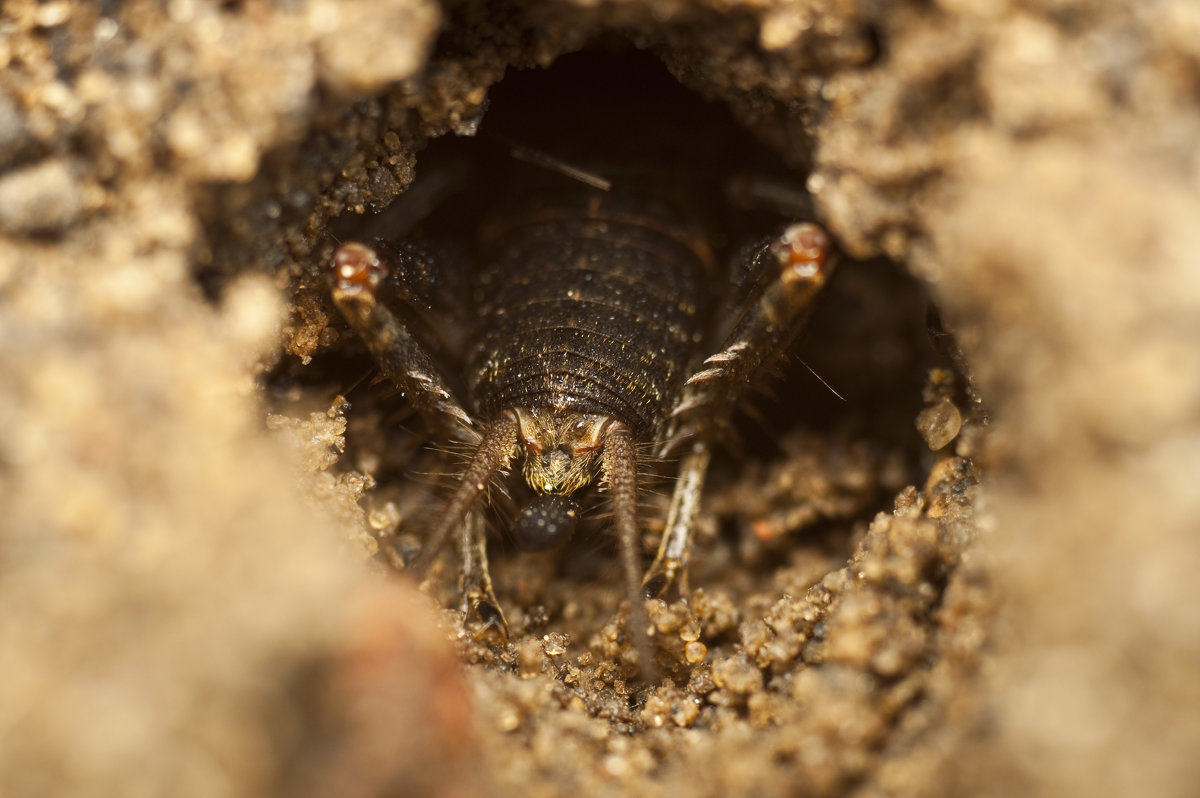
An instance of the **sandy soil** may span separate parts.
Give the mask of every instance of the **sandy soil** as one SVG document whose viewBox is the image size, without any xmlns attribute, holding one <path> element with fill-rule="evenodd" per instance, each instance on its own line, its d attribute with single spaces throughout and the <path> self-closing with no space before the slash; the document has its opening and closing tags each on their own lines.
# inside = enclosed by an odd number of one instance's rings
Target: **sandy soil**
<svg viewBox="0 0 1200 798">
<path fill-rule="evenodd" d="M 1200 162 L 1200 12 L 1191 0 L 878 3 L 843 1 L 438 4 L 416 0 L 106 4 L 17 0 L 0 9 L 0 612 L 0 794 L 8 796 L 518 795 L 1194 795 L 1200 776 L 1200 597 L 1197 586 L 1200 446 Z M 408 473 L 439 469 L 396 395 L 358 382 L 366 362 L 327 299 L 323 274 L 338 226 L 404 198 L 431 137 L 473 133 L 507 67 L 548 68 L 558 56 L 617 37 L 655 54 L 691 93 L 721 101 L 788 176 L 805 171 L 815 210 L 849 256 L 796 354 L 848 397 L 838 403 L 795 367 L 764 402 L 767 435 L 718 458 L 704 510 L 688 602 L 653 606 L 663 683 L 633 680 L 611 555 L 598 546 L 578 563 L 499 556 L 496 583 L 512 627 L 508 646 L 487 647 L 463 631 L 447 570 L 417 590 L 386 563 L 419 538 L 431 488 Z M 924 312 L 932 299 L 955 343 L 931 347 Z"/>
</svg>

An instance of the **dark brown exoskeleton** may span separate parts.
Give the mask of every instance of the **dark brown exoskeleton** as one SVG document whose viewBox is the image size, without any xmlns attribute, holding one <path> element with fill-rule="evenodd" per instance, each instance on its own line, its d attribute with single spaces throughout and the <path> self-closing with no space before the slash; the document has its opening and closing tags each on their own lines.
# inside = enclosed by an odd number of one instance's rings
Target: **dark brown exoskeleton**
<svg viewBox="0 0 1200 798">
<path fill-rule="evenodd" d="M 423 571 L 453 536 L 461 541 L 464 607 L 469 617 L 503 637 L 506 628 L 488 573 L 480 505 L 490 482 L 519 460 L 531 499 L 518 514 L 512 536 L 525 549 L 548 548 L 570 535 L 580 511 L 574 496 L 599 477 L 609 496 L 639 658 L 649 658 L 648 617 L 642 596 L 662 596 L 673 584 L 684 593 L 691 534 L 713 443 L 749 387 L 795 337 L 811 300 L 828 278 L 832 258 L 829 236 L 814 223 L 795 223 L 737 255 L 725 280 L 702 230 L 687 216 L 687 198 L 663 194 L 650 181 L 624 186 L 619 181 L 610 192 L 571 182 L 503 209 L 485 225 L 480 250 L 492 254 L 490 263 L 469 277 L 474 321 L 452 366 L 436 360 L 403 318 L 426 313 L 439 294 L 434 273 L 439 267 L 419 246 L 347 243 L 335 252 L 332 297 L 386 374 L 416 405 L 473 448 L 470 460 L 411 568 Z M 679 469 L 657 557 L 644 573 L 637 504 L 639 448 L 660 459 L 678 459 Z"/>
</svg>

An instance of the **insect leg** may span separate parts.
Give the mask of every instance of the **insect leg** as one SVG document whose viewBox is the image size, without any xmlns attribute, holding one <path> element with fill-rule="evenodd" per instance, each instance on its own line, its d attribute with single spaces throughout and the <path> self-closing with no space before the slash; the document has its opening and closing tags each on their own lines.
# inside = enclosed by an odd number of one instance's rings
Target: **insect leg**
<svg viewBox="0 0 1200 798">
<path fill-rule="evenodd" d="M 641 555 L 641 538 L 637 518 L 637 473 L 635 448 L 630 430 L 621 423 L 613 423 L 606 434 L 602 451 L 602 470 L 611 496 L 622 568 L 629 605 L 629 618 L 626 629 L 632 637 L 638 653 L 638 667 L 643 676 L 652 681 L 656 681 L 656 670 L 649 641 L 650 623 L 641 587 L 642 570 Z"/>
<path fill-rule="evenodd" d="M 396 258 L 383 258 L 380 250 L 356 243 L 347 243 L 335 252 L 332 271 L 332 296 L 340 311 L 366 344 L 383 372 L 402 389 L 415 407 L 445 421 L 456 438 L 472 441 L 480 440 L 472 419 L 452 393 L 447 379 L 434 362 L 428 351 L 377 296 L 387 280 L 387 287 L 403 291 L 403 275 L 396 275 Z"/>
<path fill-rule="evenodd" d="M 697 439 L 681 460 L 679 475 L 672 497 L 662 538 L 655 558 L 642 583 L 642 593 L 647 597 L 664 597 L 670 587 L 676 584 L 680 595 L 686 597 L 689 592 L 687 581 L 687 564 L 693 528 L 703 490 L 704 481 L 711 454 L 706 442 Z"/>
<path fill-rule="evenodd" d="M 720 350 L 706 359 L 701 368 L 687 379 L 679 400 L 671 412 L 659 453 L 668 454 L 686 440 L 695 437 L 706 439 L 724 422 L 766 364 L 774 360 L 791 342 L 799 331 L 811 301 L 825 283 L 832 269 L 832 246 L 828 235 L 817 224 L 799 223 L 788 226 L 781 235 L 770 238 L 750 250 L 748 270 L 768 276 L 762 286 L 745 299 Z"/>
<path fill-rule="evenodd" d="M 495 596 L 488 566 L 484 520 L 481 512 L 471 511 L 467 516 L 460 528 L 459 546 L 461 555 L 460 588 L 466 625 L 475 639 L 492 645 L 506 644 L 508 637 L 506 620 Z"/>
</svg>

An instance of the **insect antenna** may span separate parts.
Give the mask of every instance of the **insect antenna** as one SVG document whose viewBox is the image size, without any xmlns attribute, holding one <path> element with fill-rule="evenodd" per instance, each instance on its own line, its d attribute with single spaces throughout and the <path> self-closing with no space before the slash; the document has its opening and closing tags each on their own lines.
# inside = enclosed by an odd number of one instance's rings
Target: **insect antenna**
<svg viewBox="0 0 1200 798">
<path fill-rule="evenodd" d="M 629 609 L 627 632 L 632 638 L 638 657 L 638 667 L 642 676 L 653 683 L 659 681 L 650 643 L 650 621 L 642 591 L 642 570 L 640 533 L 637 521 L 637 480 L 636 449 L 629 428 L 615 423 L 607 433 L 602 452 L 602 467 L 610 493 L 618 539 L 619 551 Z"/>
<path fill-rule="evenodd" d="M 601 191 L 611 191 L 612 181 L 596 173 L 582 168 L 543 150 L 520 143 L 508 137 L 491 131 L 485 135 L 507 147 L 510 155 L 515 159 L 559 174 Z"/>
<path fill-rule="evenodd" d="M 612 187 L 612 182 L 606 178 L 573 165 L 546 152 L 515 143 L 510 146 L 514 158 L 561 174 L 596 189 L 603 191 L 609 191 Z"/>
<path fill-rule="evenodd" d="M 470 512 L 497 472 L 507 467 L 512 458 L 517 440 L 518 421 L 512 413 L 506 413 L 501 415 L 484 436 L 475 450 L 467 467 L 429 536 L 422 551 L 410 566 L 411 570 L 419 575 L 424 573 L 448 541 L 461 527 Z"/>
<path fill-rule="evenodd" d="M 836 397 L 843 402 L 848 401 L 839 392 L 814 369 L 806 362 L 802 359 L 798 358 L 799 362 L 824 386 Z"/>
<path fill-rule="evenodd" d="M 344 386 L 340 392 L 343 397 L 347 397 L 354 391 L 365 383 L 369 383 L 368 388 L 373 382 L 374 375 L 378 374 L 378 368 L 373 367 L 362 370 L 360 375 L 354 378 L 348 385 Z"/>
</svg>

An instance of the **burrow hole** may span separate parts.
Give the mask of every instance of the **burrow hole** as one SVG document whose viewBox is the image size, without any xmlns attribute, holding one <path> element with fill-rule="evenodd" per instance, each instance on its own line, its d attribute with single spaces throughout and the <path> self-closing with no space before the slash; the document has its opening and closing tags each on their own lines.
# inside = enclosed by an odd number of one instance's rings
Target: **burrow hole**
<svg viewBox="0 0 1200 798">
<path fill-rule="evenodd" d="M 691 586 L 746 597 L 800 562 L 813 576 L 842 566 L 873 515 L 890 507 L 899 488 L 923 483 L 934 460 L 914 421 L 928 402 L 929 370 L 943 369 L 961 403 L 963 381 L 930 325 L 931 303 L 925 289 L 900 266 L 884 259 L 853 261 L 844 258 L 802 333 L 738 415 L 735 439 L 717 449 L 708 479 L 707 500 L 691 569 Z M 695 191 L 703 192 L 714 248 L 727 254 L 748 238 L 814 214 L 800 157 L 789 163 L 774 146 L 778 129 L 746 130 L 723 104 L 703 99 L 680 85 L 654 57 L 633 49 L 604 47 L 561 57 L 545 70 L 512 71 L 490 91 L 487 109 L 474 135 L 437 138 L 417 154 L 416 182 L 379 215 L 344 215 L 330 224 L 330 236 L 340 241 L 382 236 L 453 242 L 480 264 L 489 253 L 474 250 L 480 231 L 514 169 L 561 169 L 561 164 L 612 164 L 614 173 L 668 161 Z M 414 553 L 463 461 L 463 451 L 436 434 L 378 374 L 363 344 L 338 317 L 338 342 L 303 366 L 288 358 L 268 377 L 267 394 L 276 411 L 292 415 L 340 393 L 350 402 L 347 447 L 339 467 L 369 474 L 376 485 L 363 500 L 371 516 L 393 520 L 377 531 L 384 559 Z M 515 553 L 504 530 L 512 512 L 500 500 L 489 514 L 493 576 L 514 633 L 566 632 L 581 645 L 608 620 L 623 597 L 605 509 L 599 506 L 566 550 L 544 555 Z M 649 563 L 670 488 L 670 465 L 650 483 L 643 502 Z M 440 593 L 447 606 L 458 606 L 452 567 L 447 567 Z M 558 166 L 535 163 L 546 155 Z M 809 488 L 829 495 L 803 495 Z"/>
</svg>

